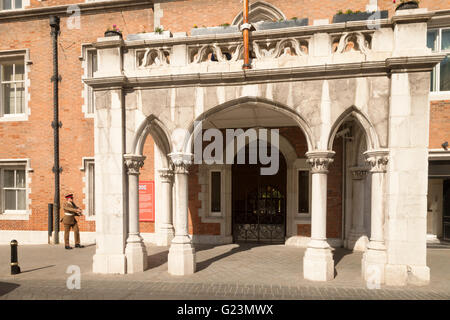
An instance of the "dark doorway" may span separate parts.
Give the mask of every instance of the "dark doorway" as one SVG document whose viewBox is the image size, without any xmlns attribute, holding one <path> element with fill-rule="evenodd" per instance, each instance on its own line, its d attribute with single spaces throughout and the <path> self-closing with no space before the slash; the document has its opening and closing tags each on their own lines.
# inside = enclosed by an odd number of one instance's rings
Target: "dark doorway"
<svg viewBox="0 0 450 320">
<path fill-rule="evenodd" d="M 260 175 L 261 164 L 237 164 L 236 158 L 232 167 L 232 214 L 233 236 L 234 242 L 284 243 L 286 231 L 286 190 L 287 180 L 286 162 L 282 154 L 279 152 L 279 169 L 277 174 L 273 175 Z M 246 163 L 248 163 L 249 148 L 247 144 L 246 151 Z"/>
<path fill-rule="evenodd" d="M 443 181 L 443 239 L 447 241 L 450 241 L 450 179 L 447 179 Z"/>
</svg>

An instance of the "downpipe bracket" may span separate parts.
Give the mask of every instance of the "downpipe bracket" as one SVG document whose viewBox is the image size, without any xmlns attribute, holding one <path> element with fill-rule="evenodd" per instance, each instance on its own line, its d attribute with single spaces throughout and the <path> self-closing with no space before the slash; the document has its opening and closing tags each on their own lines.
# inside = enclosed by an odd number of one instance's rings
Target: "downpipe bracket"
<svg viewBox="0 0 450 320">
<path fill-rule="evenodd" d="M 55 124 L 55 121 L 52 121 L 51 126 L 54 130 L 56 126 Z M 62 123 L 63 122 L 59 121 L 57 127 L 62 128 Z"/>
</svg>

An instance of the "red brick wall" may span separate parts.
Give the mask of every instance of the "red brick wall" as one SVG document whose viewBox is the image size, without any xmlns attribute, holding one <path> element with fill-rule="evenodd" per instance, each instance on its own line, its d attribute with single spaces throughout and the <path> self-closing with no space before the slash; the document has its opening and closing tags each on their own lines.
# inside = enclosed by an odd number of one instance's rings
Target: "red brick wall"
<svg viewBox="0 0 450 320">
<path fill-rule="evenodd" d="M 201 222 L 201 218 L 198 214 L 198 209 L 201 208 L 201 202 L 198 197 L 198 195 L 201 191 L 201 186 L 198 181 L 198 165 L 192 165 L 189 171 L 189 177 L 188 181 L 189 187 L 189 192 L 188 199 L 189 203 L 188 208 L 189 206 L 188 222 L 189 234 L 206 235 L 220 235 L 220 223 L 205 223 Z"/>
<path fill-rule="evenodd" d="M 0 159 L 23 158 L 30 158 L 33 172 L 28 174 L 31 180 L 31 192 L 30 196 L 32 212 L 28 221 L 8 221 L 0 220 L 0 229 L 9 230 L 47 230 L 47 204 L 53 202 L 54 192 L 54 176 L 52 172 L 53 160 L 53 130 L 50 125 L 53 117 L 52 87 L 50 81 L 52 74 L 52 46 L 48 19 L 21 20 L 14 22 L 0 22 L 0 50 L 21 49 L 29 49 L 32 62 L 28 76 L 31 85 L 28 89 L 30 94 L 29 108 L 31 113 L 27 122 L 0 122 Z M 81 81 L 83 70 L 79 58 L 81 54 L 81 44 L 93 42 L 105 31 L 106 27 L 114 23 L 123 28 L 125 34 L 140 32 L 143 24 L 148 24 L 149 18 L 153 14 L 151 9 L 133 11 L 131 8 L 127 10 L 81 16 L 81 29 L 67 30 L 66 18 L 61 18 L 61 32 L 59 44 L 59 66 L 62 79 L 59 92 L 60 120 L 63 124 L 60 134 L 60 164 L 63 169 L 61 176 L 61 203 L 65 192 L 69 191 L 74 193 L 76 203 L 83 208 L 83 178 L 85 173 L 81 171 L 82 157 L 94 157 L 93 136 L 93 119 L 86 119 L 82 110 L 83 101 L 82 94 L 83 86 Z M 81 231 L 95 231 L 95 222 L 86 220 L 81 216 L 79 222 Z"/>
<path fill-rule="evenodd" d="M 446 141 L 450 142 L 450 100 L 444 100 L 442 101 L 432 101 L 430 105 L 430 129 L 429 144 L 429 148 L 442 149 L 442 143 Z"/>
<path fill-rule="evenodd" d="M 226 23 L 232 23 L 233 19 L 242 11 L 243 6 L 240 0 L 218 0 L 214 1 L 194 0 L 181 0 L 161 3 L 161 8 L 164 12 L 161 22 L 165 29 L 174 32 L 190 32 L 194 25 L 201 27 L 205 26 L 207 27 L 216 26 Z M 265 2 L 270 3 L 284 13 L 287 19 L 294 17 L 301 18 L 309 18 L 309 24 L 312 25 L 315 19 L 327 19 L 331 22 L 334 16 L 339 10 L 346 11 L 350 9 L 353 11 L 365 11 L 369 0 L 323 0 L 319 1 L 315 0 L 265 0 Z M 420 7 L 431 10 L 450 9 L 450 0 L 421 0 Z M 380 9 L 389 11 L 389 17 L 394 15 L 396 5 L 393 4 L 392 0 L 379 0 L 378 5 Z M 186 12 L 189 12 L 189 19 L 186 19 Z M 255 0 L 251 0 L 249 4 L 257 2 Z M 220 5 L 221 10 L 217 10 Z"/>
</svg>

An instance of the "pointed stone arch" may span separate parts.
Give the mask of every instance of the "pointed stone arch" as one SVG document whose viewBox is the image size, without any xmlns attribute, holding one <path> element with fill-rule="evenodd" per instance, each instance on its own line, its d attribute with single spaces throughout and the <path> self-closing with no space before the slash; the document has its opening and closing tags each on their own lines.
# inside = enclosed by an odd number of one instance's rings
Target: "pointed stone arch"
<svg viewBox="0 0 450 320">
<path fill-rule="evenodd" d="M 365 134 L 366 144 L 368 150 L 375 149 L 379 149 L 379 141 L 378 136 L 374 127 L 367 115 L 366 115 L 360 110 L 356 106 L 351 106 L 342 113 L 336 120 L 331 128 L 328 138 L 328 150 L 332 150 L 333 144 L 336 134 L 341 126 L 348 118 L 352 117 L 361 128 Z"/>
<path fill-rule="evenodd" d="M 271 4 L 263 1 L 258 1 L 249 5 L 249 23 L 253 23 L 261 21 L 277 21 L 281 19 L 285 20 L 286 18 L 283 12 Z M 242 11 L 233 19 L 232 25 L 241 25 L 243 21 L 243 13 Z"/>
<path fill-rule="evenodd" d="M 150 134 L 158 147 L 161 151 L 161 157 L 162 163 L 166 168 L 169 167 L 169 162 L 167 156 L 172 150 L 171 142 L 169 132 L 165 127 L 161 121 L 154 115 L 149 115 L 140 125 L 136 131 L 133 141 L 132 148 L 134 155 L 143 155 L 143 151 L 145 142 L 148 135 Z"/>
</svg>

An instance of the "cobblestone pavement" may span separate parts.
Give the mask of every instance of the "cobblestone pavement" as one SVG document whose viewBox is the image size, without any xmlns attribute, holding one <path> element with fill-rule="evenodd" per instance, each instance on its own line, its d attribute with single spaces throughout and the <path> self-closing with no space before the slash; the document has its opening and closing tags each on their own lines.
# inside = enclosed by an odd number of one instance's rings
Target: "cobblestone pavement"
<svg viewBox="0 0 450 320">
<path fill-rule="evenodd" d="M 65 250 L 63 246 L 37 245 L 19 246 L 19 264 L 23 272 L 18 275 L 10 275 L 10 246 L 0 246 L 0 299 L 112 299 L 116 300 L 133 299 L 308 299 L 450 299 L 450 249 L 428 249 L 428 265 L 431 269 L 431 281 L 429 286 L 419 286 L 393 287 L 383 286 L 379 289 L 368 289 L 360 276 L 361 253 L 355 253 L 342 249 L 335 249 L 334 254 L 336 269 L 336 276 L 334 280 L 325 283 L 313 282 L 303 279 L 302 270 L 302 259 L 305 249 L 274 245 L 259 245 L 232 244 L 217 246 L 197 245 L 197 272 L 192 275 L 180 277 L 167 274 L 167 247 L 147 246 L 149 257 L 149 269 L 142 273 L 122 275 L 100 275 L 92 273 L 92 257 L 95 251 L 95 245 L 90 245 L 83 249 Z M 81 289 L 68 290 L 66 284 L 68 277 L 72 275 L 65 272 L 70 265 L 79 266 L 81 271 Z"/>
</svg>

